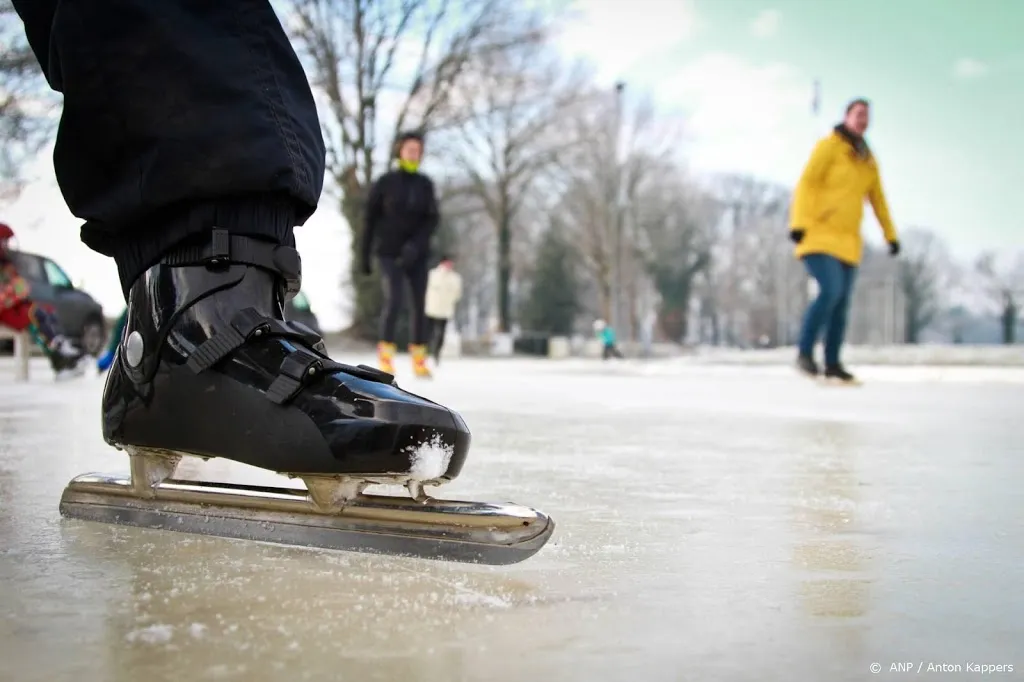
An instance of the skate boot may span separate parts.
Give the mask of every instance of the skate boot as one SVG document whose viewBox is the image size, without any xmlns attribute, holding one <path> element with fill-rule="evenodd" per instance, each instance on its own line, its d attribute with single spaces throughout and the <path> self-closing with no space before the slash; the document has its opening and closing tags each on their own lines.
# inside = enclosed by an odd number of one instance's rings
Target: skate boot
<svg viewBox="0 0 1024 682">
<path fill-rule="evenodd" d="M 377 345 L 378 359 L 378 366 L 381 371 L 393 376 L 395 373 L 393 361 L 396 350 L 396 344 L 382 341 Z"/>
<path fill-rule="evenodd" d="M 56 381 L 63 381 L 84 375 L 85 369 L 81 362 L 84 353 L 63 336 L 57 336 L 47 344 L 46 350 Z"/>
<path fill-rule="evenodd" d="M 851 374 L 841 365 L 826 366 L 823 377 L 827 383 L 842 385 L 858 386 L 863 383 Z"/>
<path fill-rule="evenodd" d="M 812 356 L 800 354 L 797 359 L 796 364 L 797 369 L 803 374 L 811 378 L 817 378 L 819 374 L 819 369 Z"/>
<path fill-rule="evenodd" d="M 444 484 L 459 475 L 470 445 L 470 431 L 457 412 L 398 388 L 392 375 L 370 367 L 344 365 L 329 358 L 320 337 L 304 325 L 283 319 L 283 302 L 301 288 L 300 259 L 295 249 L 214 229 L 208 242 L 174 250 L 143 274 L 130 290 L 126 328 L 106 381 L 102 404 L 103 439 L 131 456 L 131 479 L 91 475 L 76 477 L 65 490 L 60 512 L 76 518 L 292 544 L 492 563 L 512 563 L 532 555 L 545 544 L 554 526 L 544 514 L 520 506 L 434 500 L 424 495 L 423 486 Z M 233 484 L 177 481 L 172 477 L 180 457 L 224 458 L 303 480 L 306 489 L 247 487 Z M 363 492 L 371 484 L 405 485 L 410 497 L 368 495 Z"/>
<path fill-rule="evenodd" d="M 412 358 L 413 369 L 416 377 L 428 379 L 432 378 L 432 374 L 427 364 L 428 350 L 425 345 L 419 345 L 413 344 L 409 346 L 409 351 Z"/>
</svg>

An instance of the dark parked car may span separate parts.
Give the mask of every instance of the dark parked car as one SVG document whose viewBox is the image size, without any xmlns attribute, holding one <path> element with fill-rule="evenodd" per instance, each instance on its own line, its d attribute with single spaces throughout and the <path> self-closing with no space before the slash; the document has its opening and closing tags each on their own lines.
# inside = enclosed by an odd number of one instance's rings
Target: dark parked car
<svg viewBox="0 0 1024 682">
<path fill-rule="evenodd" d="M 308 299 L 303 292 L 299 291 L 293 299 L 286 304 L 285 313 L 286 319 L 296 321 L 306 325 L 318 334 L 322 334 L 319 324 L 318 319 L 311 309 Z"/>
<path fill-rule="evenodd" d="M 102 306 L 86 292 L 76 289 L 63 269 L 52 260 L 44 256 L 20 251 L 10 251 L 9 254 L 19 272 L 30 283 L 32 300 L 49 307 L 55 312 L 65 334 L 82 349 L 92 356 L 98 356 L 104 349 L 107 333 Z"/>
</svg>

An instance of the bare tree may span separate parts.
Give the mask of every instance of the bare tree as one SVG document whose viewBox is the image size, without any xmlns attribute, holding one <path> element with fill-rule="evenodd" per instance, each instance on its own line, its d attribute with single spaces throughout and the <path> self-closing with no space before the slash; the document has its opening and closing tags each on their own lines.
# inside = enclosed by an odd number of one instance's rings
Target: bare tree
<svg viewBox="0 0 1024 682">
<path fill-rule="evenodd" d="M 481 67 L 472 79 L 472 89 L 464 87 L 463 122 L 449 138 L 445 148 L 480 198 L 493 225 L 497 239 L 497 291 L 499 329 L 508 332 L 511 325 L 514 239 L 522 227 L 523 210 L 533 197 L 533 187 L 548 176 L 546 172 L 580 140 L 560 129 L 560 123 L 587 99 L 587 74 L 581 69 L 567 69 L 552 48 L 545 44 L 531 41 L 513 49 L 490 54 L 481 61 Z"/>
<path fill-rule="evenodd" d="M 562 157 L 560 165 L 565 189 L 557 206 L 560 222 L 569 233 L 581 254 L 582 267 L 590 277 L 598 298 L 598 312 L 605 320 L 613 320 L 617 273 L 631 272 L 638 274 L 644 271 L 643 264 L 631 269 L 629 259 L 636 256 L 636 250 L 627 246 L 637 240 L 635 220 L 627 221 L 641 201 L 639 187 L 670 164 L 679 137 L 674 126 L 659 120 L 650 102 L 641 102 L 630 112 L 623 112 L 621 100 L 609 93 L 600 101 L 595 101 L 565 121 L 566 133 L 585 142 Z M 634 288 L 627 282 L 622 282 L 623 288 Z"/>
<path fill-rule="evenodd" d="M 631 187 L 630 205 L 638 232 L 635 253 L 643 264 L 660 298 L 658 317 L 659 326 L 669 340 L 682 344 L 687 338 L 690 306 L 696 277 L 710 266 L 714 224 L 720 208 L 709 196 L 684 178 L 683 174 L 673 166 L 664 163 L 643 182 Z"/>
<path fill-rule="evenodd" d="M 494 286 L 495 262 L 495 235 L 489 224 L 490 220 L 486 210 L 470 183 L 464 179 L 448 183 L 442 187 L 441 211 L 442 231 L 445 237 L 441 244 L 456 258 L 456 268 L 463 280 L 463 296 L 458 305 L 455 315 L 458 329 L 472 337 L 482 332 L 482 327 L 495 307 Z"/>
<path fill-rule="evenodd" d="M 994 252 L 986 252 L 979 257 L 975 265 L 975 270 L 982 279 L 984 291 L 999 308 L 1003 343 L 1013 345 L 1016 341 L 1016 330 L 1021 300 L 1024 296 L 1024 252 L 1018 253 L 1012 262 L 1000 263 Z"/>
<path fill-rule="evenodd" d="M 933 323 L 945 304 L 952 278 L 952 263 L 945 245 L 934 232 L 922 228 L 908 228 L 901 237 L 903 253 L 899 263 L 899 285 L 903 293 L 905 321 L 903 327 L 905 344 L 918 344 L 922 332 Z"/>
<path fill-rule="evenodd" d="M 49 139 L 53 126 L 53 96 L 47 88 L 35 58 L 25 38 L 23 25 L 9 0 L 0 0 L 0 181 L 8 192 L 17 192 L 25 180 L 23 172 L 24 164 L 35 156 Z"/>
<path fill-rule="evenodd" d="M 703 306 L 707 312 L 719 318 L 712 323 L 715 328 L 722 327 L 727 343 L 744 345 L 759 342 L 763 337 L 781 344 L 788 336 L 790 303 L 802 279 L 800 267 L 792 267 L 791 245 L 785 237 L 785 228 L 790 192 L 788 188 L 747 175 L 727 174 L 712 178 L 710 191 L 721 210 L 714 253 L 714 267 L 707 279 L 708 284 L 703 293 L 707 299 Z"/>
<path fill-rule="evenodd" d="M 538 21 L 518 4 L 496 0 L 290 0 L 290 12 L 286 22 L 322 102 L 322 121 L 327 151 L 328 177 L 352 234 L 351 284 L 355 289 L 354 331 L 365 337 L 372 336 L 379 303 L 378 277 L 363 277 L 358 257 L 363 223 L 365 195 L 375 176 L 390 160 L 397 131 L 407 128 L 434 130 L 459 123 L 464 112 L 459 92 L 464 80 L 471 77 L 484 59 L 544 36 Z"/>
</svg>

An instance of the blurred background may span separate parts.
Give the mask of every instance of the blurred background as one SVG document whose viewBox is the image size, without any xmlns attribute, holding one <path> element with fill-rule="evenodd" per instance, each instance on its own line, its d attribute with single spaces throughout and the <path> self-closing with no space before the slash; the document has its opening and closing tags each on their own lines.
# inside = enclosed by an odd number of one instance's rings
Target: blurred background
<svg viewBox="0 0 1024 682">
<path fill-rule="evenodd" d="M 295 233 L 303 259 L 303 294 L 291 312 L 352 343 L 375 340 L 380 284 L 352 268 L 365 192 L 372 179 L 388 168 L 395 131 L 417 127 L 428 131 L 424 167 L 442 192 L 443 219 L 433 250 L 453 253 L 466 288 L 453 323 L 467 349 L 502 333 L 525 339 L 589 333 L 595 318 L 611 321 L 625 345 L 649 334 L 655 341 L 679 346 L 776 347 L 794 344 L 809 285 L 787 239 L 790 192 L 816 139 L 838 122 L 849 99 L 866 96 L 873 104 L 869 134 L 904 248 L 898 261 L 887 257 L 878 225 L 868 210 L 863 228 L 869 247 L 859 280 L 848 337 L 850 344 L 1013 344 L 1024 331 L 1016 313 L 1024 290 L 1024 233 L 1014 197 L 1023 178 L 1024 132 L 1018 123 L 1024 100 L 1023 3 L 1012 0 L 864 0 L 854 3 L 789 0 L 529 0 L 279 0 L 274 3 L 315 88 L 328 147 L 328 172 L 319 211 Z M 124 305 L 113 263 L 83 247 L 52 172 L 51 154 L 61 104 L 37 70 L 9 0 L 0 0 L 0 177 L 0 220 L 14 228 L 24 258 L 37 259 L 38 277 L 52 287 L 59 314 L 75 335 L 100 343 Z"/>
</svg>

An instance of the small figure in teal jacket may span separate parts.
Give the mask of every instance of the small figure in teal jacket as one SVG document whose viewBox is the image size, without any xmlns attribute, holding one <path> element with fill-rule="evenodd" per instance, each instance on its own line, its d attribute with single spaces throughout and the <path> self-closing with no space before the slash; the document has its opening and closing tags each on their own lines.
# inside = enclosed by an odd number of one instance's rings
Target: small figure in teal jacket
<svg viewBox="0 0 1024 682">
<path fill-rule="evenodd" d="M 619 358 L 623 358 L 623 356 L 616 346 L 616 333 L 614 328 L 601 319 L 594 321 L 594 329 L 597 337 L 603 342 L 602 359 L 606 360 L 612 357 Z"/>
</svg>

